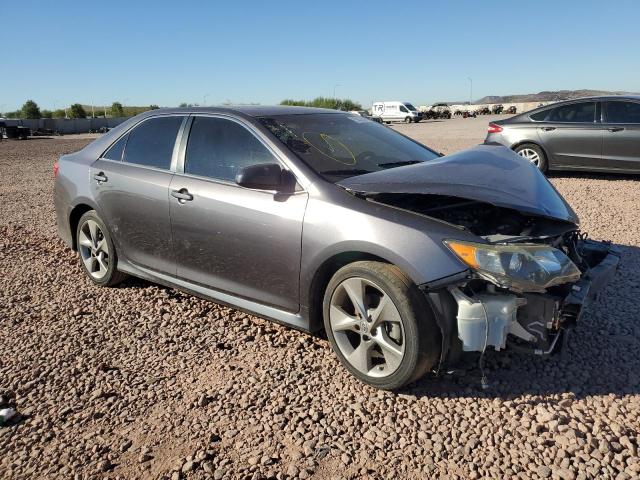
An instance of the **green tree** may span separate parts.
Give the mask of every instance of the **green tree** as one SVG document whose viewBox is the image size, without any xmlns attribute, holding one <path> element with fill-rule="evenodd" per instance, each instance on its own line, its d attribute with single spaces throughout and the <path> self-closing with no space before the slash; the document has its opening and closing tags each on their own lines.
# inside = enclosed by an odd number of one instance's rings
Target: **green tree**
<svg viewBox="0 0 640 480">
<path fill-rule="evenodd" d="M 41 118 L 52 118 L 52 111 L 45 109 L 44 108 L 41 112 Z"/>
<path fill-rule="evenodd" d="M 148 109 L 153 110 L 161 108 L 157 105 L 153 104 L 148 107 L 150 108 Z"/>
<path fill-rule="evenodd" d="M 70 118 L 86 118 L 87 114 L 84 108 L 81 104 L 77 103 L 72 105 L 71 104 L 69 114 Z"/>
<path fill-rule="evenodd" d="M 124 116 L 124 112 L 122 104 L 119 102 L 113 102 L 111 108 L 111 116 L 114 117 L 122 117 Z"/>
<path fill-rule="evenodd" d="M 30 119 L 36 119 L 41 118 L 41 113 L 39 108 L 37 104 L 32 100 L 27 100 L 22 107 L 21 112 L 21 118 Z"/>
<path fill-rule="evenodd" d="M 64 109 L 57 109 L 52 112 L 52 117 L 55 118 L 64 118 L 66 117 Z"/>
<path fill-rule="evenodd" d="M 312 107 L 332 109 L 345 111 L 362 110 L 362 106 L 360 104 L 349 99 L 339 99 L 324 97 L 318 97 L 310 101 L 285 99 L 281 103 L 281 105 L 303 106 Z"/>
<path fill-rule="evenodd" d="M 5 114 L 5 118 L 21 118 L 22 112 L 21 110 L 15 110 L 17 111 L 10 112 L 6 112 Z"/>
</svg>

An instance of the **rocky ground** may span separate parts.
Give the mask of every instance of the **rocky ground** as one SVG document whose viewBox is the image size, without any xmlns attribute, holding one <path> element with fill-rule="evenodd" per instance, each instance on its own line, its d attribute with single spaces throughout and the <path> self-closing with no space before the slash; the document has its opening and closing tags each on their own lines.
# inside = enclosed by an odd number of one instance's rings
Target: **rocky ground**
<svg viewBox="0 0 640 480">
<path fill-rule="evenodd" d="M 640 180 L 632 177 L 597 175 L 553 175 L 552 181 L 582 217 L 583 229 L 596 239 L 609 239 L 622 247 L 624 256 L 620 272 L 595 305 L 586 313 L 569 342 L 566 354 L 545 360 L 508 354 L 488 356 L 490 390 L 480 390 L 477 377 L 425 378 L 400 393 L 380 392 L 357 383 L 339 364 L 325 341 L 179 292 L 133 279 L 114 289 L 95 288 L 83 275 L 75 255 L 57 239 L 52 199 L 52 164 L 60 154 L 80 149 L 88 140 L 62 138 L 0 142 L 0 403 L 13 405 L 21 414 L 15 423 L 0 428 L 0 477 L 5 478 L 391 478 L 598 478 L 627 479 L 640 477 L 638 442 L 640 406 Z M 397 126 L 446 153 L 482 141 L 487 118 Z"/>
</svg>

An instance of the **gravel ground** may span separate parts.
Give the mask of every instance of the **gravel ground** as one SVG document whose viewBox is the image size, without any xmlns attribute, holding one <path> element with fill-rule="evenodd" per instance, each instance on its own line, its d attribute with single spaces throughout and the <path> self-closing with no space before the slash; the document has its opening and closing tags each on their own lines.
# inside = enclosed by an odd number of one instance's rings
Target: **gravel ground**
<svg viewBox="0 0 640 480">
<path fill-rule="evenodd" d="M 14 405 L 21 415 L 14 424 L 0 428 L 0 477 L 5 478 L 361 478 L 619 478 L 640 478 L 637 433 L 640 429 L 640 249 L 639 181 L 632 177 L 596 175 L 554 175 L 552 181 L 582 217 L 583 229 L 596 239 L 609 239 L 622 246 L 624 257 L 620 272 L 570 338 L 566 354 L 545 360 L 512 354 L 488 356 L 491 389 L 482 391 L 475 375 L 437 380 L 427 377 L 401 393 L 380 392 L 357 383 L 338 363 L 326 341 L 185 294 L 134 279 L 113 290 L 94 287 L 82 274 L 75 255 L 57 240 L 52 198 L 52 164 L 60 154 L 82 148 L 89 140 L 63 138 L 0 142 L 0 403 Z M 482 142 L 488 117 L 394 126 L 446 153 Z"/>
</svg>

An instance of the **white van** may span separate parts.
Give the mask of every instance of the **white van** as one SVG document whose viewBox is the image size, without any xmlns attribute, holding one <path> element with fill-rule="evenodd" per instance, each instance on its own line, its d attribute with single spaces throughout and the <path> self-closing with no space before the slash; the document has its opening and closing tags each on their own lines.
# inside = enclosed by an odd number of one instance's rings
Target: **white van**
<svg viewBox="0 0 640 480">
<path fill-rule="evenodd" d="M 372 116 L 380 118 L 384 123 L 390 123 L 393 121 L 402 121 L 406 123 L 419 122 L 422 118 L 422 113 L 417 110 L 410 102 L 388 101 L 383 102 L 374 102 L 372 108 Z"/>
</svg>

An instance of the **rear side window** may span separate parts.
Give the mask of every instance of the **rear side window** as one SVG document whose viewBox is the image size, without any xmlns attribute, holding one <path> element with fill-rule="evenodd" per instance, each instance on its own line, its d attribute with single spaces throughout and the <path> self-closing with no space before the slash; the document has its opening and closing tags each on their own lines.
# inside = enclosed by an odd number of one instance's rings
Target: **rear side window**
<svg viewBox="0 0 640 480">
<path fill-rule="evenodd" d="M 165 117 L 156 117 L 143 122 L 129 133 L 129 138 L 126 144 L 124 155 L 124 162 L 140 165 L 168 170 L 170 167 L 172 155 L 178 131 L 180 127 L 183 117 L 175 116 L 169 116 Z"/>
<path fill-rule="evenodd" d="M 529 116 L 532 120 L 537 121 L 544 121 L 549 113 L 549 110 L 545 110 L 536 113 Z"/>
<path fill-rule="evenodd" d="M 120 161 L 122 160 L 122 156 L 127 140 L 128 134 L 122 137 L 117 141 L 107 150 L 103 156 L 103 158 L 111 160 Z"/>
<path fill-rule="evenodd" d="M 640 124 L 640 103 L 619 101 L 607 102 L 606 109 L 606 118 L 608 123 L 636 123 Z"/>
<path fill-rule="evenodd" d="M 270 152 L 251 132 L 241 125 L 233 121 L 219 118 L 207 117 L 194 117 L 187 144 L 185 164 L 185 173 L 234 182 L 236 175 L 240 169 L 247 166 L 268 163 L 278 163 L 277 159 Z"/>
<path fill-rule="evenodd" d="M 556 122 L 590 123 L 595 122 L 596 102 L 582 102 L 584 103 L 579 103 L 561 106 L 553 109 L 547 121 Z"/>
</svg>

